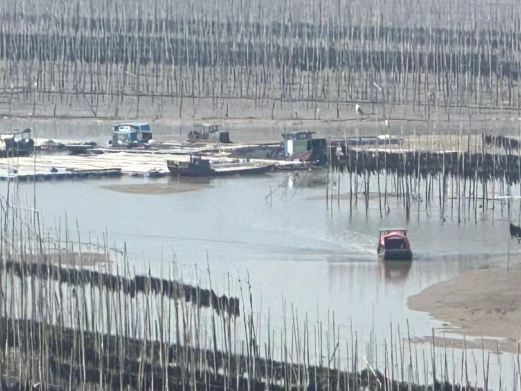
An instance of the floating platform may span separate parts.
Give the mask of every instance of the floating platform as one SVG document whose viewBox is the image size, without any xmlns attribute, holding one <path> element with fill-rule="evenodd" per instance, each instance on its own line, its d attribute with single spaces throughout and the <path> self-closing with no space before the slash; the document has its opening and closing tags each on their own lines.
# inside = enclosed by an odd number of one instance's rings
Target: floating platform
<svg viewBox="0 0 521 391">
<path fill-rule="evenodd" d="M 100 169 L 90 170 L 72 169 L 69 171 L 54 171 L 43 173 L 34 173 L 30 174 L 24 173 L 20 174 L 16 173 L 12 173 L 5 175 L 0 175 L 0 181 L 13 180 L 23 181 L 44 180 L 57 180 L 79 178 L 102 177 L 120 177 L 122 173 L 121 169 L 117 168 L 111 169 Z"/>
<path fill-rule="evenodd" d="M 190 154 L 196 152 L 191 149 L 185 152 L 180 149 L 151 151 L 147 150 L 117 150 L 105 149 L 102 153 L 83 155 L 57 154 L 39 154 L 32 156 L 0 159 L 0 180 L 19 180 L 23 181 L 65 179 L 96 177 L 115 177 L 124 175 L 150 177 L 159 177 L 169 175 L 167 164 L 168 160 L 181 163 L 187 163 L 190 159 Z M 269 162 L 280 169 L 294 169 L 305 168 L 305 164 L 293 161 L 260 159 L 250 159 L 257 162 L 262 163 Z M 222 151 L 206 151 L 197 153 L 212 161 L 233 161 L 229 154 Z"/>
</svg>

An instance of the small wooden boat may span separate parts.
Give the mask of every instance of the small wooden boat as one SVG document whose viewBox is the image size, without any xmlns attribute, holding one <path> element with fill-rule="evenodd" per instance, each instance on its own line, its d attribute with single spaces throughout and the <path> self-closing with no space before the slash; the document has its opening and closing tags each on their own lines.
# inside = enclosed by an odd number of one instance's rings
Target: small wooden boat
<svg viewBox="0 0 521 391">
<path fill-rule="evenodd" d="M 412 253 L 409 240 L 407 236 L 407 230 L 396 228 L 390 229 L 381 229 L 379 232 L 379 237 L 377 251 L 380 258 L 384 260 L 412 260 Z"/>
<path fill-rule="evenodd" d="M 169 160 L 167 162 L 167 166 L 170 172 L 174 176 L 202 177 L 219 176 L 223 176 L 241 174 L 259 174 L 274 170 L 274 164 L 262 162 L 253 162 L 241 159 L 237 160 L 222 162 L 213 162 L 198 156 L 190 156 L 189 162 L 180 162 Z"/>
</svg>

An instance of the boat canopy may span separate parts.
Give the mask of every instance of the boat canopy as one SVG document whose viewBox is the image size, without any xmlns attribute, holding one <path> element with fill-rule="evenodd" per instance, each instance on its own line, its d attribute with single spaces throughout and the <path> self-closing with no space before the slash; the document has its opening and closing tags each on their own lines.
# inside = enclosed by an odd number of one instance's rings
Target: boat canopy
<svg viewBox="0 0 521 391">
<path fill-rule="evenodd" d="M 148 123 L 121 123 L 123 124 L 118 124 L 113 127 L 113 132 L 124 133 L 131 133 L 135 132 L 148 133 L 152 133 L 150 126 Z"/>
<path fill-rule="evenodd" d="M 193 125 L 193 129 L 197 129 L 208 133 L 214 133 L 218 132 L 222 129 L 221 128 L 219 124 L 201 123 L 194 123 Z"/>
<path fill-rule="evenodd" d="M 386 250 L 389 249 L 398 249 L 409 248 L 410 244 L 406 234 L 406 230 L 393 229 L 391 230 L 386 230 L 380 231 L 380 243 L 384 246 Z"/>
<path fill-rule="evenodd" d="M 290 131 L 292 132 L 283 133 L 282 136 L 285 140 L 294 140 L 292 141 L 301 140 L 310 140 L 315 132 L 313 131 Z"/>
<path fill-rule="evenodd" d="M 408 247 L 409 243 L 407 236 L 407 230 L 398 228 L 392 228 L 390 229 L 380 229 L 379 231 L 380 241 L 381 245 L 385 245 L 386 248 L 389 244 L 394 243 L 398 244 L 398 242 L 403 243 Z"/>
<path fill-rule="evenodd" d="M 392 233 L 400 233 L 406 236 L 408 231 L 407 229 L 399 228 L 387 228 L 383 229 L 379 229 L 380 235 L 384 235 Z"/>
<path fill-rule="evenodd" d="M 0 134 L 0 139 L 19 139 L 17 138 L 24 139 L 30 139 L 31 129 L 27 128 L 22 130 L 16 129 L 12 131 L 14 132 L 8 133 L 4 133 Z"/>
<path fill-rule="evenodd" d="M 138 143 L 145 143 L 152 139 L 152 132 L 149 123 L 122 123 L 113 126 L 112 133 L 112 138 L 111 142 L 114 146 L 121 145 L 125 146 L 132 145 Z"/>
</svg>

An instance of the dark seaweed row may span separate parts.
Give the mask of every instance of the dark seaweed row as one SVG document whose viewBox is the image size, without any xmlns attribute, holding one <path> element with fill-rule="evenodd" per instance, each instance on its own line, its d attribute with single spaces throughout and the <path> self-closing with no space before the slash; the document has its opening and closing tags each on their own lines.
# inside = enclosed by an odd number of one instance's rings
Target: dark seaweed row
<svg viewBox="0 0 521 391">
<path fill-rule="evenodd" d="M 499 135 L 498 136 L 486 135 L 484 137 L 484 141 L 487 145 L 491 145 L 504 148 L 510 151 L 515 149 L 519 149 L 520 143 L 517 139 Z"/>
<path fill-rule="evenodd" d="M 432 52 L 426 49 L 417 52 L 393 50 L 373 50 L 345 48 L 339 49 L 335 43 L 317 47 L 297 41 L 290 47 L 262 42 L 224 42 L 217 45 L 204 38 L 193 39 L 153 37 L 142 37 L 126 34 L 117 34 L 100 37 L 47 34 L 26 34 L 6 32 L 0 32 L 0 58 L 15 60 L 59 61 L 64 59 L 74 62 L 126 64 L 163 64 L 179 66 L 189 64 L 197 64 L 204 67 L 211 66 L 263 66 L 272 64 L 278 67 L 286 66 L 297 69 L 306 70 L 346 67 L 356 71 L 361 71 L 369 68 L 379 71 L 391 71 L 396 70 L 413 72 L 417 70 L 435 72 L 446 71 L 456 73 L 487 74 L 491 73 L 517 79 L 519 70 L 519 62 L 509 60 L 503 56 L 481 50 L 461 52 L 454 50 L 439 50 L 435 47 Z"/>
<path fill-rule="evenodd" d="M 267 37 L 275 39 L 286 38 L 312 41 L 316 39 L 334 41 L 347 38 L 351 41 L 377 41 L 393 43 L 406 41 L 416 45 L 440 45 L 448 43 L 470 47 L 484 45 L 490 48 L 506 47 L 520 50 L 521 35 L 515 27 L 504 29 L 472 29 L 454 28 L 456 29 L 414 26 L 356 25 L 348 21 L 343 23 L 324 22 L 319 24 L 300 22 L 285 24 L 279 21 L 219 20 L 206 16 L 200 19 L 180 18 L 175 14 L 168 18 L 145 19 L 108 17 L 87 18 L 75 15 L 65 18 L 47 14 L 34 15 L 21 13 L 7 13 L 0 15 L 0 20 L 8 24 L 12 22 L 19 26 L 51 26 L 59 31 L 74 34 L 90 32 L 91 33 L 116 34 L 121 33 L 149 35 L 154 34 L 184 34 L 185 30 L 192 36 L 229 36 L 241 31 L 247 31 L 250 38 L 257 38 L 263 40 Z"/>
<path fill-rule="evenodd" d="M 12 273 L 19 277 L 26 276 L 33 276 L 43 279 L 52 279 L 59 282 L 74 285 L 89 285 L 116 291 L 121 291 L 132 296 L 138 293 L 148 294 L 152 293 L 162 295 L 172 299 L 183 297 L 187 301 L 200 306 L 213 308 L 218 313 L 225 312 L 232 316 L 240 316 L 240 303 L 238 298 L 230 297 L 223 295 L 219 296 L 212 290 L 150 276 L 139 275 L 129 278 L 87 269 L 67 268 L 46 263 L 31 263 L 8 260 L 0 264 L 8 273 Z"/>
<path fill-rule="evenodd" d="M 457 152 L 424 152 L 416 151 L 400 152 L 352 150 L 343 146 L 343 155 L 334 157 L 332 161 L 333 167 L 341 171 L 359 174 L 369 173 L 374 174 L 385 171 L 396 174 L 426 177 L 430 175 L 450 175 L 469 179 L 478 179 L 484 181 L 495 179 L 504 180 L 509 184 L 514 184 L 519 182 L 521 178 L 521 168 L 519 156 L 511 154 L 500 154 Z"/>
</svg>

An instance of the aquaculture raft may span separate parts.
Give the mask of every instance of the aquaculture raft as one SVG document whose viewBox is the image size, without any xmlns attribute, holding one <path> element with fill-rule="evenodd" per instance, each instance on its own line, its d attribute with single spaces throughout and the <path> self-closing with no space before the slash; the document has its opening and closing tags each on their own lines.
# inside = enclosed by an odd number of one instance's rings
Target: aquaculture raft
<svg viewBox="0 0 521 391">
<path fill-rule="evenodd" d="M 115 151 L 105 150 L 101 153 L 89 155 L 72 155 L 56 154 L 0 159 L 0 180 L 8 180 L 12 179 L 25 180 L 67 179 L 97 176 L 116 176 L 123 175 L 156 177 L 169 175 L 167 160 L 172 165 L 186 166 L 189 162 L 192 149 L 166 149 L 154 151 Z M 253 173 L 264 172 L 274 169 L 297 169 L 309 167 L 306 163 L 284 160 L 250 159 L 248 163 L 208 152 L 204 159 L 208 159 L 212 162 L 211 167 L 215 171 L 209 171 L 210 175 L 229 175 L 239 173 Z M 199 149 L 193 152 L 202 153 Z"/>
<path fill-rule="evenodd" d="M 63 171 L 57 169 L 54 171 L 35 173 L 23 173 L 25 174 L 12 173 L 0 176 L 0 180 L 4 181 L 14 179 L 21 181 L 39 180 L 60 179 L 86 178 L 91 177 L 118 177 L 122 175 L 122 172 L 120 168 L 111 168 L 107 169 L 96 169 L 88 170 L 74 169 Z"/>
</svg>

